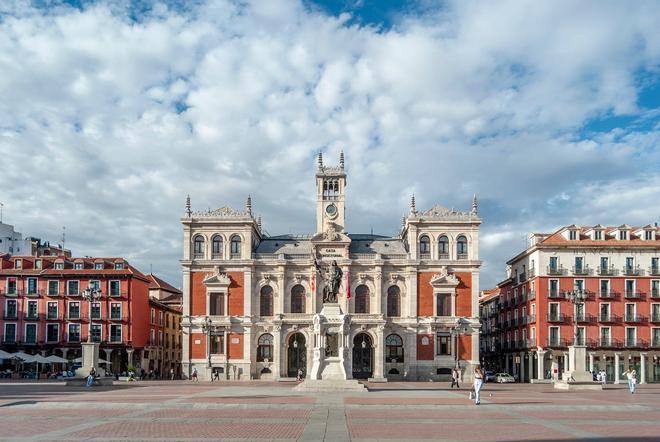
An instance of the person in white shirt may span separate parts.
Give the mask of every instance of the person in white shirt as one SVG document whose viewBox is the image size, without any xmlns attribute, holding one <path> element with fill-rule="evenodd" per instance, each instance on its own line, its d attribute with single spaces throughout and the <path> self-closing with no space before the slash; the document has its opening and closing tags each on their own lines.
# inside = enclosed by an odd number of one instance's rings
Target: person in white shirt
<svg viewBox="0 0 660 442">
<path fill-rule="evenodd" d="M 634 394 L 635 392 L 636 376 L 636 372 L 630 368 L 628 368 L 623 374 L 623 376 L 625 376 L 627 380 L 629 389 L 631 394 Z"/>
</svg>

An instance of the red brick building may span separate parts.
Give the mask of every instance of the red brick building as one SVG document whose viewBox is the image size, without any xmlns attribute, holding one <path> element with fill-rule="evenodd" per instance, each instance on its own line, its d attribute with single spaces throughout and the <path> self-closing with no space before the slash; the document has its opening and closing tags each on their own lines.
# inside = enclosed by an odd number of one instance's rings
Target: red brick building
<svg viewBox="0 0 660 442">
<path fill-rule="evenodd" d="M 567 346 L 574 342 L 574 320 L 578 323 L 577 343 L 588 347 L 588 370 L 605 370 L 610 381 L 618 382 L 620 374 L 629 366 L 637 370 L 640 382 L 660 381 L 660 235 L 657 226 L 633 227 L 625 225 L 614 227 L 596 226 L 583 228 L 573 225 L 562 228 L 551 234 L 531 234 L 528 248 L 507 262 L 509 277 L 498 285 L 497 289 L 481 298 L 482 339 L 481 344 L 483 362 L 518 375 L 524 380 L 546 377 L 548 373 L 555 377 L 568 368 Z M 566 297 L 566 293 L 575 290 L 585 293 L 588 299 L 575 307 Z"/>
<path fill-rule="evenodd" d="M 94 340 L 100 342 L 100 358 L 110 361 L 112 370 L 125 371 L 128 365 L 140 366 L 142 350 L 148 345 L 150 329 L 149 318 L 150 313 L 149 290 L 151 280 L 122 258 L 74 258 L 63 256 L 21 256 L 1 255 L 0 260 L 0 324 L 1 348 L 7 352 L 22 351 L 33 354 L 38 352 L 44 355 L 54 354 L 72 360 L 81 355 L 80 342 L 86 341 L 91 328 Z M 101 298 L 90 306 L 81 296 L 83 290 L 91 285 L 103 292 Z"/>
</svg>

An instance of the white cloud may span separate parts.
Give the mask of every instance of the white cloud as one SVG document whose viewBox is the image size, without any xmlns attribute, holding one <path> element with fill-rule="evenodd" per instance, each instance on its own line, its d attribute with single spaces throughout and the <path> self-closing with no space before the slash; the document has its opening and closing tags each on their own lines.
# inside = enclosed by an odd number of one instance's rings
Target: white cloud
<svg viewBox="0 0 660 442">
<path fill-rule="evenodd" d="M 348 16 L 328 17 L 293 0 L 245 2 L 210 1 L 183 13 L 160 8 L 139 22 L 131 22 L 122 4 L 50 11 L 32 9 L 19 2 L 1 7 L 0 30 L 0 186 L 7 219 L 26 233 L 55 239 L 66 224 L 71 246 L 80 254 L 126 255 L 146 271 L 149 263 L 178 286 L 178 259 L 181 251 L 179 218 L 186 193 L 191 193 L 196 208 L 243 204 L 249 192 L 269 232 L 310 231 L 314 227 L 313 180 L 315 153 L 323 147 L 333 162 L 343 147 L 349 168 L 348 221 L 350 231 L 396 232 L 410 192 L 417 193 L 419 208 L 438 203 L 467 209 L 472 193 L 479 193 L 485 219 L 483 241 L 484 285 L 492 284 L 501 277 L 505 260 L 520 250 L 525 233 L 583 220 L 590 223 L 651 222 L 657 215 L 652 204 L 634 205 L 637 199 L 657 198 L 658 127 L 645 133 L 614 132 L 581 142 L 577 134 L 589 117 L 637 113 L 638 71 L 657 69 L 660 59 L 659 11 L 653 2 L 593 3 L 456 2 L 439 11 L 402 19 L 390 30 L 347 25 Z"/>
</svg>

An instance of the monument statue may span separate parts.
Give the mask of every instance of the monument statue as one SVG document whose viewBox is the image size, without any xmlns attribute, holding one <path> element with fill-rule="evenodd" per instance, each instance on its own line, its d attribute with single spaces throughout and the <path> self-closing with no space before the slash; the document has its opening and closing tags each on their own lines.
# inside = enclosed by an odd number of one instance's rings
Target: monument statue
<svg viewBox="0 0 660 442">
<path fill-rule="evenodd" d="M 343 274 L 342 270 L 340 269 L 335 260 L 334 259 L 330 267 L 330 268 L 324 271 L 316 260 L 315 263 L 316 268 L 324 282 L 323 291 L 323 303 L 337 303 L 337 296 L 340 287 Z"/>
</svg>

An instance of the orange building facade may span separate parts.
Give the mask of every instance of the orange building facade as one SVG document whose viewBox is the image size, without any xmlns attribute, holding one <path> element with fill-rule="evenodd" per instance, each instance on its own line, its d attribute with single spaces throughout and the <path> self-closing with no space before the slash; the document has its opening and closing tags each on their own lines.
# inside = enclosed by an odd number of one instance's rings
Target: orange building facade
<svg viewBox="0 0 660 442">
<path fill-rule="evenodd" d="M 458 365 L 468 380 L 479 357 L 478 291 L 480 263 L 478 249 L 479 219 L 475 197 L 471 211 L 461 212 L 438 206 L 418 212 L 413 196 L 408 215 L 403 217 L 400 233 L 395 236 L 347 233 L 345 227 L 346 174 L 342 155 L 339 166 L 326 167 L 319 156 L 316 173 L 316 233 L 272 236 L 265 233 L 248 197 L 244 211 L 225 207 L 211 211 L 193 212 L 188 201 L 183 219 L 183 374 L 188 377 L 194 368 L 202 378 L 210 378 L 215 371 L 221 379 L 278 379 L 295 377 L 299 370 L 307 377 L 312 371 L 320 350 L 328 357 L 340 359 L 345 378 L 415 380 L 448 379 L 452 368 Z M 337 300 L 342 326 L 330 328 L 328 335 L 318 335 L 318 322 L 323 320 L 325 278 L 334 261 L 341 273 Z"/>
<path fill-rule="evenodd" d="M 485 292 L 480 301 L 483 326 L 481 348 L 483 363 L 507 371 L 525 381 L 560 377 L 562 372 L 568 369 L 567 347 L 574 344 L 587 346 L 587 369 L 593 371 L 605 370 L 609 381 L 618 383 L 620 374 L 629 366 L 636 369 L 641 382 L 656 382 L 660 380 L 660 241 L 657 226 L 633 227 L 625 225 L 617 227 L 580 227 L 572 225 L 562 228 L 551 234 L 534 234 L 530 236 L 530 246 L 507 263 L 510 276 L 491 291 Z M 581 292 L 587 299 L 575 306 L 566 295 L 571 292 Z"/>
</svg>

